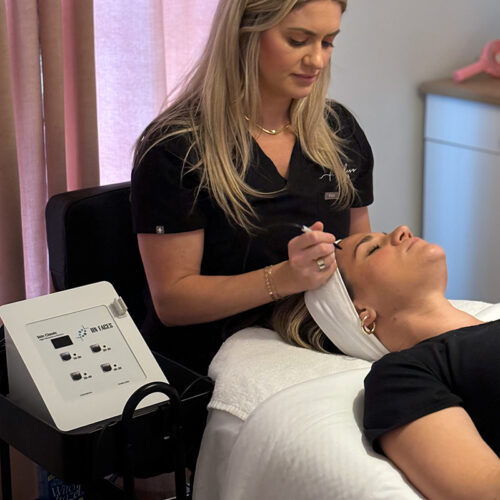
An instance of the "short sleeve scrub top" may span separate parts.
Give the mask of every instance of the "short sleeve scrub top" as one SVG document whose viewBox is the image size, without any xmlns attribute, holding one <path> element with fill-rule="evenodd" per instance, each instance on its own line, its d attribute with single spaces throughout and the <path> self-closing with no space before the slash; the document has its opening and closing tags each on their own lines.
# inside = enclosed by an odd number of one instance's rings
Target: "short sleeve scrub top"
<svg viewBox="0 0 500 500">
<path fill-rule="evenodd" d="M 195 199 L 198 182 L 197 174 L 183 169 L 183 162 L 189 145 L 185 136 L 178 136 L 164 141 L 154 146 L 133 170 L 131 182 L 131 197 L 133 228 L 136 233 L 176 233 L 204 229 L 204 249 L 200 274 L 205 275 L 237 275 L 287 260 L 287 241 L 301 233 L 297 225 L 310 225 L 320 219 L 324 224 L 325 230 L 340 238 L 349 235 L 350 210 L 337 208 L 335 202 L 338 196 L 337 182 L 334 176 L 305 156 L 297 139 L 291 155 L 288 179 L 282 177 L 271 161 L 254 140 L 252 162 L 247 170 L 246 183 L 262 192 L 280 191 L 277 195 L 270 198 L 255 198 L 250 201 L 257 215 L 258 232 L 252 235 L 231 224 L 216 203 L 203 190 Z M 141 330 L 150 348 L 201 373 L 206 373 L 211 359 L 227 336 L 246 326 L 261 324 L 268 315 L 272 304 L 214 322 L 180 327 L 166 327 L 159 321 L 149 295 L 147 295 L 148 314 Z M 373 203 L 373 186 L 372 181 L 373 155 L 365 135 L 352 114 L 336 102 L 334 108 L 339 118 L 341 128 L 336 134 L 346 140 L 345 154 L 348 158 L 344 165 L 358 193 L 352 207 L 362 207 Z"/>
</svg>

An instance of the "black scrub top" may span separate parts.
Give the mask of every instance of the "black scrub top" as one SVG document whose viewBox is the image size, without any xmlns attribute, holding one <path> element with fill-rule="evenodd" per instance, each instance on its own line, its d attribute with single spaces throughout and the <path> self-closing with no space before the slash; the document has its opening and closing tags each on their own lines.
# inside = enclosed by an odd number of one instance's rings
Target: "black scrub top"
<svg viewBox="0 0 500 500">
<path fill-rule="evenodd" d="M 304 155 L 297 139 L 292 152 L 287 180 L 280 175 L 272 162 L 254 140 L 252 163 L 247 171 L 246 183 L 262 192 L 281 191 L 271 198 L 254 198 L 250 200 L 257 215 L 256 225 L 259 229 L 256 234 L 250 235 L 230 222 L 215 202 L 203 190 L 195 201 L 198 178 L 196 173 L 183 168 L 183 161 L 189 145 L 187 136 L 181 136 L 163 141 L 151 149 L 132 173 L 131 194 L 133 228 L 136 233 L 174 233 L 204 229 L 204 251 L 200 271 L 202 275 L 235 275 L 261 268 L 287 259 L 287 242 L 299 234 L 301 225 L 310 225 L 318 220 L 324 223 L 325 231 L 333 233 L 339 239 L 349 234 L 350 214 L 349 209 L 338 209 L 335 204 L 338 191 L 336 178 Z M 262 324 L 269 314 L 271 304 L 215 322 L 181 327 L 166 327 L 161 324 L 148 297 L 148 316 L 141 330 L 151 348 L 202 373 L 206 372 L 209 363 L 225 337 L 250 324 Z M 373 200 L 372 178 L 373 160 L 371 148 L 363 132 L 352 115 L 342 105 L 334 104 L 340 123 L 339 136 L 347 140 L 345 167 L 358 193 L 352 207 L 368 206 Z M 332 123 L 335 130 L 339 127 Z"/>
</svg>

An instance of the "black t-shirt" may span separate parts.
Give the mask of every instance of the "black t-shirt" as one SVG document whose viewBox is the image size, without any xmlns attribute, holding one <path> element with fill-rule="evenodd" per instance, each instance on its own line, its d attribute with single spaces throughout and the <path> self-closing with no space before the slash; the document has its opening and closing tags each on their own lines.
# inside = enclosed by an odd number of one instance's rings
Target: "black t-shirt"
<svg viewBox="0 0 500 500">
<path fill-rule="evenodd" d="M 364 433 L 376 451 L 381 452 L 379 438 L 385 433 L 431 413 L 453 406 L 462 406 L 468 413 L 485 442 L 500 456 L 500 427 L 498 423 L 500 416 L 500 320 L 451 331 L 426 340 L 407 350 L 390 353 L 374 363 L 365 381 Z"/>
<path fill-rule="evenodd" d="M 243 230 L 232 225 L 218 206 L 203 190 L 195 201 L 198 178 L 196 173 L 183 171 L 183 162 L 189 147 L 187 136 L 180 136 L 163 142 L 151 149 L 132 173 L 131 195 L 133 226 L 136 233 L 174 233 L 204 229 L 204 249 L 200 273 L 204 275 L 235 275 L 261 268 L 287 259 L 287 242 L 300 233 L 300 229 L 292 225 L 309 225 L 318 220 L 324 222 L 325 230 L 343 238 L 349 233 L 350 214 L 348 209 L 340 210 L 335 206 L 337 187 L 336 179 L 304 155 L 297 139 L 291 155 L 288 179 L 282 178 L 272 162 L 254 140 L 252 162 L 247 171 L 246 182 L 260 192 L 282 191 L 271 198 L 255 198 L 250 200 L 258 218 L 256 224 L 260 230 L 251 237 Z M 166 328 L 159 322 L 149 299 L 149 316 L 141 329 L 152 348 L 194 368 L 204 370 L 226 336 L 247 325 L 257 323 L 269 310 L 269 305 L 216 322 L 185 327 Z M 368 141 L 353 116 L 342 105 L 334 104 L 340 118 L 341 131 L 337 134 L 348 141 L 345 150 L 348 160 L 344 166 L 358 192 L 352 207 L 368 206 L 373 201 L 372 184 L 373 155 Z"/>
</svg>

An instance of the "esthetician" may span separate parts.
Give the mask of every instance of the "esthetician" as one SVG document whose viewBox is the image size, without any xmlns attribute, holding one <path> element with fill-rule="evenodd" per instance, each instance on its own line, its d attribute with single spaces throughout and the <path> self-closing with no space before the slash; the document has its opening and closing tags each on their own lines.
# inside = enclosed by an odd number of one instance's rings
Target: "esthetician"
<svg viewBox="0 0 500 500">
<path fill-rule="evenodd" d="M 205 51 L 175 100 L 148 126 L 137 142 L 132 177 L 132 203 L 133 221 L 149 285 L 149 314 L 142 330 L 151 348 L 204 374 L 209 363 L 225 337 L 247 325 L 265 322 L 278 299 L 318 287 L 328 280 L 336 268 L 333 251 L 335 238 L 371 230 L 367 206 L 373 201 L 372 184 L 373 157 L 369 143 L 354 117 L 344 106 L 325 98 L 329 84 L 331 58 L 348 0 L 220 0 Z M 302 224 L 313 230 L 301 233 Z"/>
</svg>

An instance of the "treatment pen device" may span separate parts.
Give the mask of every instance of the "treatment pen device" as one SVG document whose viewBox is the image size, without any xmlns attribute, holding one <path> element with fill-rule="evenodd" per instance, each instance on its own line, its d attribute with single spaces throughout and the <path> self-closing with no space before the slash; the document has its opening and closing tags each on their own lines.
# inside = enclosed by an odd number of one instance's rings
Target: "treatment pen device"
<svg viewBox="0 0 500 500">
<path fill-rule="evenodd" d="M 308 227 L 306 225 L 302 225 L 301 228 L 302 232 L 311 232 L 312 230 Z M 338 242 L 342 241 L 340 240 L 341 239 L 337 240 L 333 243 L 335 248 L 341 250 L 342 248 L 339 244 Z"/>
</svg>

